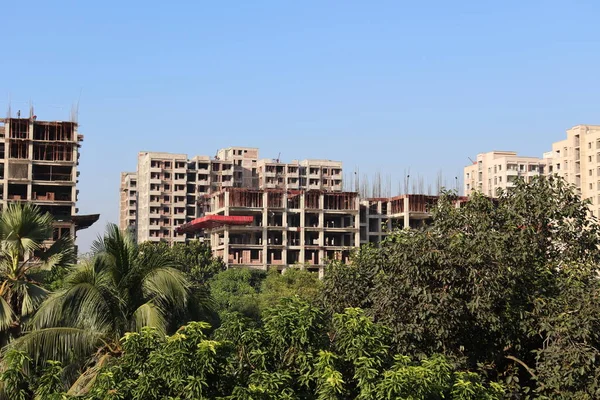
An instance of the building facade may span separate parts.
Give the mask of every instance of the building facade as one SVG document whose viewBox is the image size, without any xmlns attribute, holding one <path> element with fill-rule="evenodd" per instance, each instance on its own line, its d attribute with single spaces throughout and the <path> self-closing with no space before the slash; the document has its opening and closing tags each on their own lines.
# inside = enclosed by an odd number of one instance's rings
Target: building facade
<svg viewBox="0 0 600 400">
<path fill-rule="evenodd" d="M 201 215 L 198 204 L 205 196 L 225 188 L 300 190 L 317 189 L 315 190 L 342 191 L 342 162 L 323 160 L 311 160 L 297 161 L 287 164 L 272 160 L 258 160 L 259 152 L 258 148 L 242 147 L 229 147 L 218 151 L 214 157 L 206 156 L 195 156 L 190 158 L 185 154 L 179 154 L 155 152 L 142 152 L 138 154 L 137 179 L 137 195 L 135 210 L 133 207 L 134 199 L 128 197 L 125 201 L 124 190 L 131 192 L 132 188 L 126 186 L 132 183 L 131 179 L 124 181 L 129 174 L 122 175 L 121 190 L 120 227 L 136 226 L 137 242 L 151 241 L 184 242 L 195 236 L 176 233 L 174 228 L 190 221 Z"/>
<path fill-rule="evenodd" d="M 431 221 L 432 216 L 431 211 L 435 206 L 439 200 L 439 196 L 412 194 L 408 194 L 387 198 L 373 198 L 361 200 L 360 205 L 360 240 L 361 244 L 369 244 L 379 245 L 390 233 L 399 229 L 422 227 Z M 466 197 L 461 197 L 456 201 L 457 206 L 468 200 Z"/>
<path fill-rule="evenodd" d="M 222 258 L 228 266 L 259 268 L 260 269 L 275 268 L 282 269 L 295 264 L 305 265 L 308 270 L 322 272 L 326 264 L 331 260 L 347 261 L 350 255 L 350 251 L 360 245 L 359 218 L 359 200 L 358 193 L 314 190 L 247 189 L 239 188 L 225 188 L 206 197 L 204 216 L 194 223 L 179 228 L 178 232 L 195 232 L 203 228 L 208 235 L 214 255 Z M 240 217 L 248 219 L 238 224 Z"/>
<path fill-rule="evenodd" d="M 119 228 L 124 231 L 127 230 L 136 237 L 137 235 L 137 173 L 133 172 L 121 172 L 120 209 L 120 213 Z"/>
<path fill-rule="evenodd" d="M 591 200 L 590 211 L 595 217 L 600 216 L 600 125 L 578 125 L 566 131 L 566 139 L 552 144 L 552 151 L 544 154 L 549 163 L 548 172 L 560 176 L 578 189 L 582 198 Z"/>
<path fill-rule="evenodd" d="M 464 192 L 466 196 L 475 191 L 479 192 L 491 197 L 495 197 L 499 188 L 505 190 L 514 186 L 514 182 L 521 177 L 527 181 L 535 176 L 547 174 L 549 163 L 547 158 L 528 157 L 520 156 L 515 152 L 509 151 L 493 151 L 491 152 L 478 154 L 476 160 L 470 165 L 464 168 Z"/>
<path fill-rule="evenodd" d="M 33 115 L 29 118 L 8 118 L 0 121 L 0 206 L 3 210 L 9 202 L 26 202 L 35 204 L 44 212 L 49 212 L 55 219 L 53 237 L 48 239 L 49 243 L 67 235 L 75 239 L 77 230 L 87 228 L 97 220 L 99 215 L 79 216 L 76 205 L 78 193 L 77 187 L 78 177 L 79 151 L 83 137 L 78 131 L 78 123 L 67 121 L 40 121 Z"/>
<path fill-rule="evenodd" d="M 596 217 L 600 217 L 600 125 L 578 125 L 566 131 L 566 139 L 552 143 L 552 150 L 544 153 L 542 158 L 528 157 L 522 157 L 513 152 L 492 152 L 479 154 L 476 162 L 464 168 L 464 191 L 467 195 L 474 191 L 478 191 L 489 196 L 494 196 L 498 188 L 506 189 L 512 187 L 514 180 L 522 176 L 526 181 L 537 175 L 555 175 L 564 178 L 566 182 L 576 187 L 582 199 L 588 199 L 590 203 L 590 214 Z"/>
<path fill-rule="evenodd" d="M 342 163 L 337 161 L 325 160 L 305 160 L 299 161 L 295 160 L 290 163 L 282 163 L 278 160 L 266 159 L 258 161 L 258 187 L 262 189 L 312 190 L 342 191 Z"/>
</svg>

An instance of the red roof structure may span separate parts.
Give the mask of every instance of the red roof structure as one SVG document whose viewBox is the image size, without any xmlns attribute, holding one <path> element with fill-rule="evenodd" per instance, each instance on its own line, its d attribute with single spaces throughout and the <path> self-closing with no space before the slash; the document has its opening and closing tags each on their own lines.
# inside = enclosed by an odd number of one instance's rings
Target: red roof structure
<svg viewBox="0 0 600 400">
<path fill-rule="evenodd" d="M 212 215 L 209 215 L 197 218 L 192 221 L 180 226 L 174 230 L 178 233 L 191 233 L 206 229 L 212 229 L 224 225 L 248 225 L 252 223 L 254 218 L 253 216 L 234 216 Z"/>
</svg>

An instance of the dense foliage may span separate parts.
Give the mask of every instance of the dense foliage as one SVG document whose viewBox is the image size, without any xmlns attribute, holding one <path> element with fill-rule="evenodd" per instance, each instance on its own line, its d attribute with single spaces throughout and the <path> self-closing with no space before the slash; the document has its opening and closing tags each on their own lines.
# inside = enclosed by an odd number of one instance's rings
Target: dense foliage
<svg viewBox="0 0 600 400">
<path fill-rule="evenodd" d="M 48 360 L 60 361 L 72 371 L 88 362 L 94 365 L 108 356 L 120 353 L 120 339 L 127 331 L 140 331 L 143 327 L 151 326 L 163 333 L 177 329 L 173 323 L 179 314 L 188 314 L 191 308 L 191 284 L 185 275 L 175 267 L 173 261 L 161 255 L 144 255 L 140 253 L 131 237 L 121 233 L 115 225 L 109 225 L 106 234 L 93 244 L 93 257 L 74 266 L 65 278 L 63 287 L 46 298 L 28 324 L 28 333 L 10 343 L 9 347 L 23 350 L 37 362 Z"/>
<path fill-rule="evenodd" d="M 560 180 L 538 178 L 527 184 L 520 180 L 511 192 L 501 193 L 496 204 L 478 194 L 460 208 L 456 208 L 451 195 L 444 196 L 435 210 L 432 224 L 424 230 L 399 231 L 390 237 L 381 248 L 364 247 L 356 256 L 352 266 L 333 265 L 325 276 L 323 295 L 327 306 L 336 313 L 347 307 L 363 307 L 368 314 L 392 329 L 394 350 L 413 357 L 437 353 L 445 354 L 464 368 L 479 368 L 495 379 L 503 379 L 514 393 L 535 389 L 533 394 L 553 398 L 600 399 L 599 374 L 600 319 L 598 267 L 600 238 L 598 224 L 587 216 L 588 210 L 585 202 L 581 202 L 573 189 Z"/>
<path fill-rule="evenodd" d="M 15 352 L 9 354 L 10 368 L 1 376 L 14 392 L 26 397 L 33 395 L 58 398 L 85 393 L 85 399 L 286 399 L 396 399 L 401 398 L 424 399 L 501 399 L 504 392 L 503 386 L 493 382 L 488 384 L 476 373 L 456 370 L 446 358 L 438 355 L 417 360 L 390 352 L 390 332 L 364 315 L 360 309 L 348 309 L 328 320 L 319 309 L 297 298 L 291 298 L 268 310 L 258 326 L 233 316 L 210 336 L 207 323 L 195 322 L 182 327 L 172 336 L 164 337 L 155 329 L 145 329 L 138 333 L 127 334 L 122 341 L 123 355 L 98 371 L 97 378 L 82 388 L 67 390 L 61 383 L 61 365 L 54 362 L 48 364 L 37 381 L 30 383 L 21 371 L 31 363 L 26 354 Z"/>
<path fill-rule="evenodd" d="M 454 194 L 446 193 L 435 207 L 431 223 L 424 228 L 393 232 L 379 247 L 364 246 L 352 256 L 352 265 L 330 264 L 322 282 L 306 271 L 291 269 L 284 274 L 246 269 L 226 270 L 205 245 L 195 242 L 188 245 L 136 244 L 112 225 L 95 246 L 91 255 L 73 267 L 65 266 L 68 257 L 59 256 L 37 244 L 35 263 L 25 262 L 15 248 L 30 249 L 33 242 L 24 233 L 37 231 L 44 219 L 1 216 L 2 319 L 18 326 L 0 353 L 0 394 L 12 399 L 63 399 L 77 394 L 89 399 L 452 399 L 600 399 L 600 251 L 600 229 L 573 188 L 559 179 L 535 178 L 529 184 L 519 180 L 511 192 L 501 192 L 496 202 L 477 194 L 457 208 Z M 31 301 L 16 290 L 23 281 L 43 294 Z M 8 221 L 23 232 L 12 237 Z M 30 273 L 46 271 L 39 283 Z"/>
<path fill-rule="evenodd" d="M 46 297 L 48 293 L 43 284 L 45 277 L 53 271 L 71 264 L 75 256 L 71 240 L 67 238 L 61 238 L 48 247 L 43 242 L 52 237 L 53 229 L 52 225 L 53 219 L 51 215 L 42 213 L 38 207 L 30 204 L 23 205 L 10 203 L 0 215 L 0 346 L 4 346 L 11 340 L 21 335 L 23 323 L 27 321 Z"/>
<path fill-rule="evenodd" d="M 231 312 L 238 312 L 245 316 L 256 320 L 260 319 L 261 311 L 277 304 L 281 298 L 297 296 L 310 302 L 317 301 L 320 291 L 321 283 L 316 274 L 311 273 L 305 270 L 290 268 L 283 274 L 276 270 L 266 272 L 261 270 L 245 269 L 230 269 L 215 276 L 209 283 L 210 291 L 218 309 L 222 315 Z"/>
<path fill-rule="evenodd" d="M 199 241 L 192 241 L 188 243 L 175 243 L 171 246 L 165 242 L 154 243 L 148 242 L 139 244 L 139 252 L 147 256 L 159 255 L 175 262 L 180 270 L 186 274 L 192 282 L 199 284 L 205 284 L 207 281 L 220 272 L 226 270 L 225 265 L 221 259 L 213 256 L 209 245 Z"/>
</svg>

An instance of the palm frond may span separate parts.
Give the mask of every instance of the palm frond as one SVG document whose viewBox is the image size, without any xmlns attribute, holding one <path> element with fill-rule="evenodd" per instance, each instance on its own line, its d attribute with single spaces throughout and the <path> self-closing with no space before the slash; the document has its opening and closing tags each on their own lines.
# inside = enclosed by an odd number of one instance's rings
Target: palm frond
<svg viewBox="0 0 600 400">
<path fill-rule="evenodd" d="M 117 225 L 109 223 L 106 228 L 105 234 L 92 243 L 92 254 L 97 258 L 101 259 L 104 264 L 110 266 L 114 279 L 117 284 L 133 269 L 138 251 L 135 242 L 129 233 L 122 232 Z"/>
<path fill-rule="evenodd" d="M 22 306 L 20 312 L 22 317 L 32 314 L 39 306 L 47 296 L 48 292 L 40 286 L 36 284 L 22 280 L 17 280 L 12 282 L 12 290 L 19 295 L 22 300 Z"/>
<path fill-rule="evenodd" d="M 50 270 L 58 266 L 65 266 L 70 265 L 76 262 L 76 256 L 74 244 L 72 238 L 69 236 L 63 236 L 54 242 L 49 248 L 36 252 L 36 257 L 38 262 L 37 269 L 42 270 Z"/>
<path fill-rule="evenodd" d="M 40 329 L 61 326 L 86 327 L 101 332 L 106 332 L 110 331 L 114 321 L 114 315 L 103 294 L 101 289 L 89 283 L 78 283 L 78 284 L 51 295 L 41 306 L 34 316 L 31 322 L 31 326 L 35 329 Z"/>
<path fill-rule="evenodd" d="M 52 233 L 52 227 L 53 217 L 48 213 L 42 213 L 38 207 L 30 203 L 24 204 L 13 203 L 8 205 L 6 209 L 0 214 L 0 238 L 5 246 L 19 249 L 21 251 L 35 251 L 40 247 L 42 242 L 50 237 Z"/>
<path fill-rule="evenodd" d="M 142 288 L 145 298 L 157 299 L 166 305 L 181 309 L 185 308 L 189 298 L 191 285 L 186 276 L 180 271 L 174 268 L 168 267 L 151 269 L 142 279 Z"/>
<path fill-rule="evenodd" d="M 104 333 L 86 329 L 67 327 L 55 327 L 35 330 L 15 340 L 3 349 L 3 352 L 11 348 L 26 352 L 37 364 L 41 361 L 53 360 L 68 363 L 73 359 L 77 360 L 86 358 L 93 354 L 97 349 L 103 343 Z"/>
<path fill-rule="evenodd" d="M 166 332 L 166 327 L 165 312 L 156 305 L 151 302 L 147 302 L 136 309 L 133 315 L 133 319 L 134 329 L 139 332 L 144 327 L 152 327 L 157 329 L 163 336 Z"/>
<path fill-rule="evenodd" d="M 15 315 L 10 305 L 6 302 L 4 298 L 0 296 L 0 331 L 4 331 L 8 329 L 13 321 L 14 321 Z"/>
</svg>

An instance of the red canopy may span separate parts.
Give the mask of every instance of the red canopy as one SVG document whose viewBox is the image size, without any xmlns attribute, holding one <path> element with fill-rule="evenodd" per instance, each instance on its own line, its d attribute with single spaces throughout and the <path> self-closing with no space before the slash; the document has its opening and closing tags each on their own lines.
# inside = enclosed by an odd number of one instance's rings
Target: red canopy
<svg viewBox="0 0 600 400">
<path fill-rule="evenodd" d="M 224 225 L 250 225 L 253 221 L 253 216 L 234 216 L 214 215 L 202 216 L 204 217 L 197 218 L 192 221 L 180 226 L 176 228 L 176 233 L 190 233 L 205 229 L 209 229 Z"/>
</svg>

